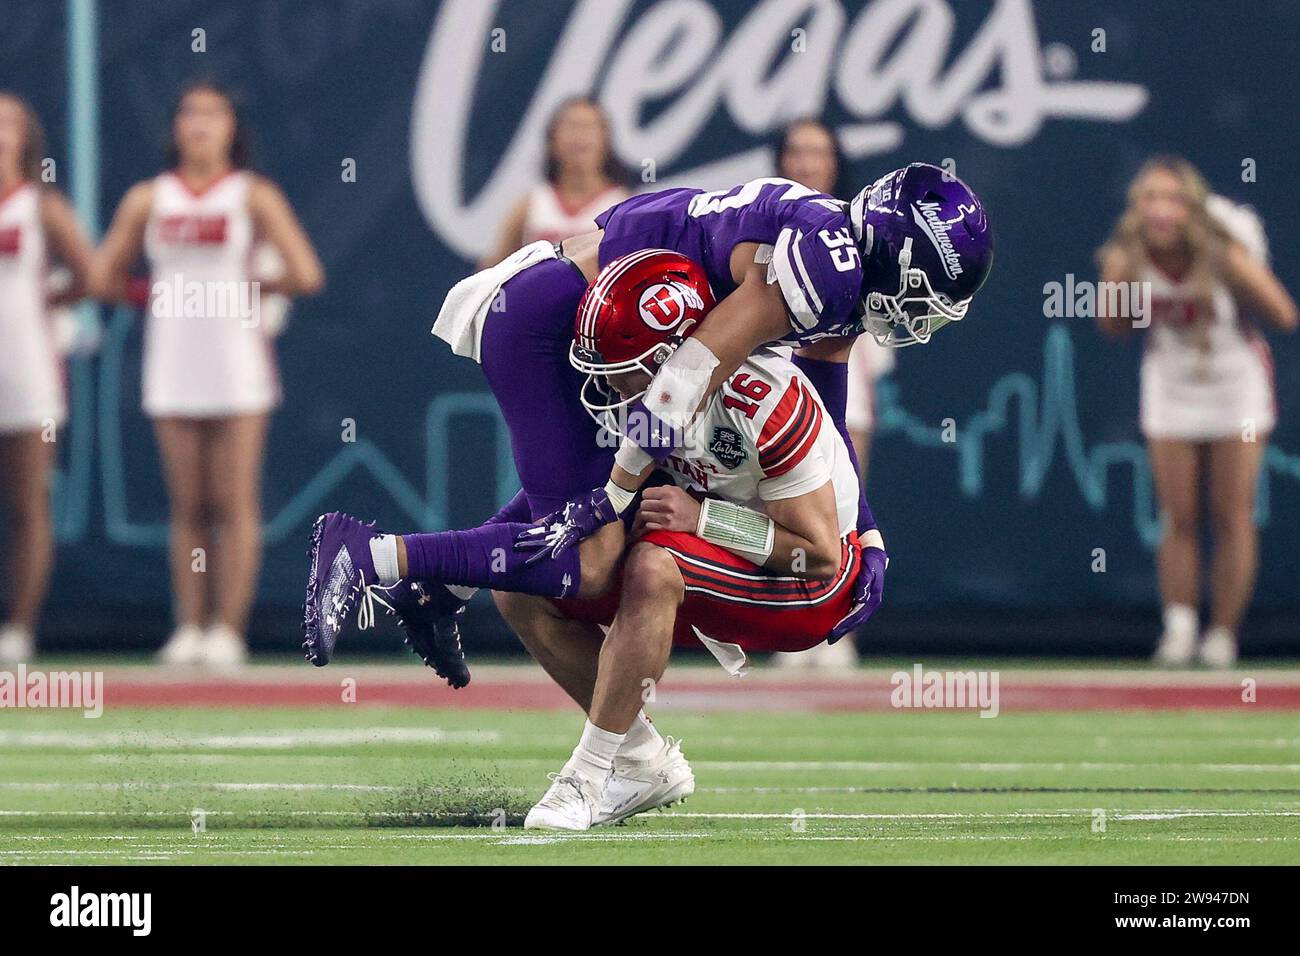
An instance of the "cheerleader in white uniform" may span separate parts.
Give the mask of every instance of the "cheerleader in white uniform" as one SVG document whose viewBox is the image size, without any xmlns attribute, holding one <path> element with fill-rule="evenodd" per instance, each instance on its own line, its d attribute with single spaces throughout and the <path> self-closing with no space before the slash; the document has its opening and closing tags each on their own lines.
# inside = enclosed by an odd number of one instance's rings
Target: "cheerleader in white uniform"
<svg viewBox="0 0 1300 956">
<path fill-rule="evenodd" d="M 1098 296 L 1101 329 L 1115 336 L 1145 325 L 1146 349 L 1142 365 L 1140 418 L 1165 527 L 1158 555 L 1159 582 L 1164 606 L 1164 630 L 1155 655 L 1161 664 L 1187 664 L 1198 652 L 1201 559 L 1199 551 L 1200 490 L 1206 486 L 1215 549 L 1211 563 L 1210 624 L 1199 642 L 1199 658 L 1208 666 L 1227 667 L 1236 661 L 1238 629 L 1252 594 L 1256 574 L 1258 543 L 1253 517 L 1259 468 L 1276 418 L 1270 352 L 1260 333 L 1245 320 L 1249 313 L 1288 333 L 1297 327 L 1296 305 L 1268 266 L 1261 230 L 1240 229 L 1237 222 L 1254 220 L 1252 215 L 1210 195 L 1202 176 L 1184 159 L 1164 157 L 1147 161 L 1130 187 L 1128 207 L 1099 256 L 1103 282 L 1142 282 L 1147 314 L 1113 315 L 1105 312 L 1106 296 Z"/>
<path fill-rule="evenodd" d="M 153 420 L 163 462 L 171 510 L 170 558 L 177 627 L 160 654 L 168 663 L 238 664 L 246 655 L 244 636 L 261 554 L 260 480 L 268 415 L 281 401 L 273 350 L 260 312 L 263 298 L 315 294 L 323 285 L 323 271 L 311 244 L 278 186 L 248 169 L 248 140 L 230 94 L 206 79 L 186 86 L 175 113 L 168 171 L 133 186 L 122 201 L 96 260 L 94 282 L 105 298 L 132 299 L 129 273 L 143 253 L 148 262 L 150 286 L 144 339 L 143 407 Z M 277 251 L 284 267 L 279 278 L 260 277 L 253 268 L 256 244 L 263 241 Z M 197 548 L 203 548 L 205 573 L 197 573 Z"/>
<path fill-rule="evenodd" d="M 4 546 L 7 613 L 0 627 L 0 664 L 27 660 L 34 652 L 34 631 L 53 561 L 54 539 L 49 504 L 49 480 L 60 431 L 66 417 L 63 373 L 51 319 L 52 309 L 78 301 L 85 290 L 92 250 L 67 200 L 40 181 L 45 138 L 36 115 L 20 97 L 0 91 L 0 481 L 8 535 Z M 56 295 L 48 292 L 48 266 L 56 259 L 62 262 L 71 279 Z"/>
<path fill-rule="evenodd" d="M 534 187 L 511 211 L 504 225 L 498 245 L 481 265 L 486 268 L 499 262 L 524 245 L 540 240 L 556 242 L 596 230 L 595 216 L 631 195 L 623 184 L 625 176 L 613 153 L 607 121 L 600 107 L 591 99 L 575 98 L 565 102 L 555 112 L 547 126 L 545 181 Z"/>
</svg>

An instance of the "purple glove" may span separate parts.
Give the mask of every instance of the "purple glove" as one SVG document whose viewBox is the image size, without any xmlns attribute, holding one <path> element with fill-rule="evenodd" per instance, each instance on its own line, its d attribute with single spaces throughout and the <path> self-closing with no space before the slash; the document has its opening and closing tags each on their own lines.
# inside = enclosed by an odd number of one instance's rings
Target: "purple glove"
<svg viewBox="0 0 1300 956">
<path fill-rule="evenodd" d="M 564 507 L 540 519 L 515 537 L 514 549 L 519 552 L 534 552 L 525 562 L 526 567 L 548 558 L 554 558 L 576 544 L 589 537 L 602 527 L 618 520 L 619 516 L 603 487 L 595 489 L 580 497 L 567 503 Z"/>
<path fill-rule="evenodd" d="M 888 557 L 885 551 L 876 547 L 866 547 L 861 552 L 862 564 L 854 585 L 853 599 L 849 613 L 837 623 L 830 633 L 827 643 L 833 644 L 845 635 L 867 621 L 879 607 L 883 599 L 884 580 Z"/>
</svg>

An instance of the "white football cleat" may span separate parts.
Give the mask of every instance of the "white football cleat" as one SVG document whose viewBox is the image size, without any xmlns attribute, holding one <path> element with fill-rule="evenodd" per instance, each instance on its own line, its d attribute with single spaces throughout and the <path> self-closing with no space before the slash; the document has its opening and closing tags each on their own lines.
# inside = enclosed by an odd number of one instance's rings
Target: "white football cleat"
<svg viewBox="0 0 1300 956">
<path fill-rule="evenodd" d="M 561 773 L 548 775 L 553 782 L 545 795 L 527 814 L 524 824 L 525 829 L 553 829 L 575 831 L 589 830 L 602 800 L 602 789 L 595 783 L 579 775 Z"/>
<path fill-rule="evenodd" d="M 633 760 L 615 757 L 613 772 L 591 825 L 615 824 L 637 814 L 683 801 L 694 793 L 695 781 L 692 770 L 681 751 L 680 742 L 671 737 L 667 737 L 662 748 L 655 756 L 645 760 Z"/>
<path fill-rule="evenodd" d="M 1154 661 L 1159 665 L 1180 667 L 1190 664 L 1196 652 L 1196 637 L 1195 632 L 1172 630 L 1166 630 L 1161 637 L 1154 656 Z"/>
<path fill-rule="evenodd" d="M 1203 665 L 1217 669 L 1227 669 L 1233 667 L 1237 660 L 1238 649 L 1235 635 L 1224 627 L 1212 627 L 1207 631 L 1199 649 L 1199 659 Z"/>
<path fill-rule="evenodd" d="M 161 663 L 172 665 L 186 665 L 198 663 L 202 655 L 204 634 L 201 628 L 192 624 L 185 624 L 177 627 L 158 653 L 158 658 Z"/>
<path fill-rule="evenodd" d="M 0 629 L 0 664 L 14 664 L 26 662 L 34 656 L 35 649 L 34 638 L 31 632 L 25 628 L 15 625 L 7 625 Z"/>
<path fill-rule="evenodd" d="M 209 628 L 202 641 L 200 659 L 201 663 L 218 668 L 238 668 L 246 663 L 248 655 L 246 642 L 230 625 L 218 624 Z"/>
</svg>

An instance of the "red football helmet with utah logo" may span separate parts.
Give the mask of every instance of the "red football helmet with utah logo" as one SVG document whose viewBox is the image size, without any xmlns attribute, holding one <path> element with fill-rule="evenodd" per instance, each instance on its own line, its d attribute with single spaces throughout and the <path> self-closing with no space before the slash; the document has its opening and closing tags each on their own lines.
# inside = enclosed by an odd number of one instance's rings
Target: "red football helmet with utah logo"
<svg viewBox="0 0 1300 956">
<path fill-rule="evenodd" d="M 685 256 L 669 250 L 651 249 L 625 255 L 610 262 L 590 285 L 578 309 L 570 361 L 577 369 L 599 377 L 641 369 L 652 374 L 695 329 L 716 303 L 703 268 Z"/>
</svg>

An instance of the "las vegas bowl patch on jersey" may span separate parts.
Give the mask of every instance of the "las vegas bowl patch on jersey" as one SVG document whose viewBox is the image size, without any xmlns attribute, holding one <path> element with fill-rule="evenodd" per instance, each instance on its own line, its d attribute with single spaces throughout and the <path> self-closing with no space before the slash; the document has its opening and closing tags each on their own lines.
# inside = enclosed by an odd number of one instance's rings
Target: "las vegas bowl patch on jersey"
<svg viewBox="0 0 1300 956">
<path fill-rule="evenodd" d="M 723 427 L 715 427 L 709 447 L 709 451 L 726 467 L 733 470 L 748 458 L 748 454 L 745 448 L 742 436 L 737 432 L 731 429 Z"/>
</svg>

